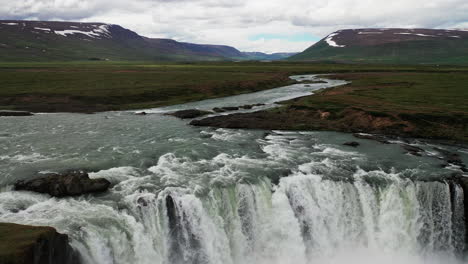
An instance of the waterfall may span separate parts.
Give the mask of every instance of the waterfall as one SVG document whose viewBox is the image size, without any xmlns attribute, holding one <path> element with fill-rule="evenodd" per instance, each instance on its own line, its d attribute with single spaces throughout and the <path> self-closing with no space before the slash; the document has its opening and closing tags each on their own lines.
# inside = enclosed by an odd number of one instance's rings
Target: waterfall
<svg viewBox="0 0 468 264">
<path fill-rule="evenodd" d="M 120 226 L 121 230 L 111 228 L 106 232 L 101 231 L 79 238 L 81 244 L 77 248 L 89 263 L 130 263 L 193 264 L 242 263 L 274 264 L 287 263 L 358 263 L 374 261 L 389 263 L 395 259 L 403 263 L 456 263 L 463 253 L 465 242 L 465 232 L 462 188 L 454 182 L 420 182 L 401 178 L 397 175 L 381 173 L 386 182 L 371 181 L 367 178 L 371 173 L 360 170 L 354 174 L 354 181 L 335 181 L 324 179 L 318 175 L 298 173 L 281 179 L 278 186 L 273 186 L 267 178 L 256 183 L 235 185 L 228 187 L 213 188 L 208 194 L 198 196 L 183 188 L 168 188 L 157 194 L 145 192 L 133 194 L 127 197 L 127 219 L 132 215 L 135 220 L 128 223 L 132 227 Z M 88 251 L 97 245 L 97 241 L 109 241 L 101 245 L 101 258 L 107 255 L 108 261 L 92 257 L 98 255 Z"/>
<path fill-rule="evenodd" d="M 392 263 L 396 261 L 403 263 L 462 263 L 465 249 L 464 191 L 455 181 L 437 181 L 427 182 L 411 180 L 396 173 L 357 170 L 351 180 L 333 180 L 309 173 L 297 172 L 280 179 L 278 185 L 273 185 L 268 178 L 262 178 L 258 181 L 211 188 L 208 192 L 199 193 L 183 187 L 168 187 L 158 191 L 140 190 L 126 194 L 117 207 L 106 203 L 93 203 L 84 199 L 50 199 L 41 195 L 29 193 L 7 192 L 0 193 L 0 211 L 3 215 L 2 221 L 25 222 L 40 225 L 50 223 L 71 237 L 72 245 L 80 254 L 84 263 L 95 264 L 155 263 L 160 264 L 232 264 L 251 263 L 255 264 L 310 263 Z M 28 207 L 29 209 L 9 214 L 11 208 Z"/>
</svg>

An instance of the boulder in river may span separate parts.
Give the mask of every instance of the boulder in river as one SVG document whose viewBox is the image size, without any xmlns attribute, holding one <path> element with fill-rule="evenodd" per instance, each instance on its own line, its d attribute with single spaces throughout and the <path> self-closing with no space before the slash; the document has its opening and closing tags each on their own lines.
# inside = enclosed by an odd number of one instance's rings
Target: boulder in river
<svg viewBox="0 0 468 264">
<path fill-rule="evenodd" d="M 22 180 L 15 183 L 15 190 L 20 190 L 31 191 L 41 193 L 46 193 L 56 197 L 75 196 L 88 193 L 103 192 L 109 188 L 110 182 L 104 178 L 94 179 L 90 179 L 88 174 L 83 172 L 70 172 L 65 174 L 54 174 L 26 181 Z"/>
<path fill-rule="evenodd" d="M 422 156 L 422 153 L 424 153 L 424 150 L 421 148 L 414 146 L 406 144 L 402 144 L 401 147 L 407 151 L 407 153 L 408 153 L 415 156 Z"/>
<path fill-rule="evenodd" d="M 379 135 L 370 134 L 362 133 L 356 133 L 352 135 L 354 136 L 354 137 L 362 139 L 374 140 L 379 142 L 383 144 L 390 144 L 390 143 L 385 136 Z"/>
<path fill-rule="evenodd" d="M 213 111 L 217 113 L 225 112 L 226 111 L 218 107 L 215 107 L 214 109 L 213 107 Z"/>
<path fill-rule="evenodd" d="M 349 141 L 351 142 L 346 142 L 342 144 L 344 145 L 354 147 L 356 147 L 360 145 L 361 144 L 355 141 Z"/>
<path fill-rule="evenodd" d="M 182 110 L 167 114 L 183 119 L 188 119 L 195 118 L 206 115 L 211 114 L 213 113 L 211 111 L 207 111 L 195 109 L 191 109 L 187 110 Z"/>
<path fill-rule="evenodd" d="M 0 116 L 31 116 L 34 114 L 28 111 L 18 111 L 4 110 L 0 110 Z"/>
<path fill-rule="evenodd" d="M 223 110 L 228 111 L 232 111 L 239 110 L 239 107 L 222 107 Z"/>
<path fill-rule="evenodd" d="M 32 226 L 9 223 L 0 223 L 0 263 L 11 264 L 77 264 L 81 263 L 79 256 L 70 245 L 67 235 L 58 233 L 54 228 L 42 226 Z"/>
</svg>

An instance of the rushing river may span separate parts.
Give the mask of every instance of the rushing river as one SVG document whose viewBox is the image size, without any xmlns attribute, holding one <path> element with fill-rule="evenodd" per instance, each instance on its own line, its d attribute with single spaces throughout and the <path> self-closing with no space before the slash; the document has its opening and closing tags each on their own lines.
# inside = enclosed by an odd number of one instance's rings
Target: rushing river
<svg viewBox="0 0 468 264">
<path fill-rule="evenodd" d="M 40 114 L 30 117 L 0 117 L 0 221 L 36 225 L 49 225 L 70 236 L 72 245 L 80 254 L 84 263 L 199 264 L 376 263 L 462 263 L 468 261 L 463 255 L 465 235 L 462 187 L 452 182 L 444 181 L 444 177 L 456 171 L 454 167 L 442 168 L 437 147 L 457 153 L 468 163 L 468 149 L 424 143 L 415 140 L 411 143 L 427 150 L 422 157 L 407 155 L 399 144 L 382 144 L 375 141 L 357 139 L 349 134 L 330 132 L 296 132 L 222 129 L 190 127 L 186 121 L 162 114 L 169 111 L 192 108 L 209 109 L 216 107 L 261 103 L 267 104 L 251 111 L 274 106 L 274 102 L 310 94 L 313 90 L 339 85 L 345 82 L 328 80 L 326 84 L 299 84 L 256 93 L 149 110 L 147 116 L 138 116 L 130 112 L 109 112 L 90 115 L 78 114 Z M 71 169 L 89 170 L 92 178 L 104 177 L 113 183 L 112 190 L 102 194 L 60 199 L 41 194 L 11 191 L 15 181 L 50 172 L 62 172 Z M 341 145 L 347 141 L 358 141 L 362 145 L 356 148 Z M 295 76 L 296 79 L 314 79 L 314 76 Z"/>
</svg>

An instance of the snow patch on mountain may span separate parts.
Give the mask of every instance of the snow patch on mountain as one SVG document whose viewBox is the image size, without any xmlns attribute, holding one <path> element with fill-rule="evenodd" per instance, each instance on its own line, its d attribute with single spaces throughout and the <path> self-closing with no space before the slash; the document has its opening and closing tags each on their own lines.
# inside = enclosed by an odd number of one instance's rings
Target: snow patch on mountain
<svg viewBox="0 0 468 264">
<path fill-rule="evenodd" d="M 111 34 L 109 30 L 109 25 L 94 25 L 95 28 L 90 31 L 85 31 L 74 29 L 60 30 L 62 31 L 55 30 L 54 33 L 60 35 L 64 36 L 76 34 L 82 34 L 92 38 L 109 37 L 107 38 L 111 37 Z"/>
<path fill-rule="evenodd" d="M 425 37 L 437 37 L 439 36 L 429 35 L 423 34 L 407 33 L 395 33 L 393 34 L 402 35 L 411 35 Z"/>
<path fill-rule="evenodd" d="M 343 47 L 347 47 L 344 45 L 338 45 L 333 39 L 334 36 L 338 35 L 338 33 L 333 33 L 328 36 L 327 37 L 325 40 L 329 46 L 342 48 Z"/>
<path fill-rule="evenodd" d="M 34 27 L 34 29 L 44 31 L 51 31 L 51 29 L 47 28 Z"/>
<path fill-rule="evenodd" d="M 19 24 L 17 23 L 1 23 L 4 25 L 9 25 L 14 26 Z"/>
</svg>

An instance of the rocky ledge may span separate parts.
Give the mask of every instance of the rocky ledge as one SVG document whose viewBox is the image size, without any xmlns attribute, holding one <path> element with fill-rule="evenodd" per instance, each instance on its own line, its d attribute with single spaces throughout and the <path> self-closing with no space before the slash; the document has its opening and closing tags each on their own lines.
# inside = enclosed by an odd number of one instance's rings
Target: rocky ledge
<svg viewBox="0 0 468 264">
<path fill-rule="evenodd" d="M 102 178 L 98 179 L 90 179 L 88 174 L 83 172 L 71 172 L 64 174 L 52 174 L 47 176 L 25 181 L 22 180 L 15 183 L 14 190 L 23 190 L 49 194 L 56 197 L 75 196 L 88 193 L 103 192 L 107 190 L 110 186 L 110 182 L 107 180 Z"/>
<path fill-rule="evenodd" d="M 0 263 L 5 264 L 78 264 L 81 262 L 79 256 L 69 244 L 68 236 L 57 232 L 54 228 L 50 227 L 31 226 L 8 223 L 0 223 Z"/>
<path fill-rule="evenodd" d="M 0 110 L 0 117 L 3 116 L 32 116 L 33 114 L 33 113 L 26 111 L 16 111 L 4 110 Z"/>
<path fill-rule="evenodd" d="M 187 110 L 182 110 L 170 113 L 167 115 L 171 115 L 182 119 L 190 119 L 195 118 L 213 113 L 214 112 L 200 110 L 196 109 L 191 109 Z"/>
</svg>

